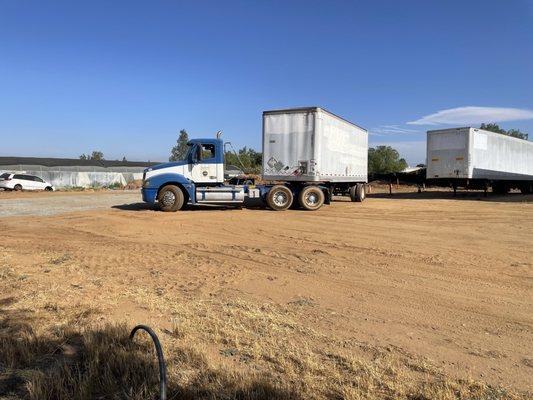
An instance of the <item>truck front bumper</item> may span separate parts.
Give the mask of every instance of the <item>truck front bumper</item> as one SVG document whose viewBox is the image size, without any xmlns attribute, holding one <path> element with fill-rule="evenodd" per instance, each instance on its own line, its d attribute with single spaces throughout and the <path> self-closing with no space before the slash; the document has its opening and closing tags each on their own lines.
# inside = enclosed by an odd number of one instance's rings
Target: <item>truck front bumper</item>
<svg viewBox="0 0 533 400">
<path fill-rule="evenodd" d="M 143 188 L 141 189 L 142 195 L 142 200 L 147 203 L 154 204 L 156 201 L 157 192 L 157 188 Z"/>
</svg>

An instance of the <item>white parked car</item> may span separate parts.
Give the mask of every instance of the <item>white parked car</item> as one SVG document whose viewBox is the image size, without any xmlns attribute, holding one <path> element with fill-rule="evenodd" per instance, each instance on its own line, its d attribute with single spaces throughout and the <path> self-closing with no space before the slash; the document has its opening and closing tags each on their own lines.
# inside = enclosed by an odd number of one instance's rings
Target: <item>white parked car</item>
<svg viewBox="0 0 533 400">
<path fill-rule="evenodd" d="M 39 177 L 31 175 L 25 174 L 16 174 L 4 173 L 0 175 L 0 189 L 9 190 L 40 190 L 53 191 L 54 189 L 51 183 L 48 182 Z"/>
</svg>

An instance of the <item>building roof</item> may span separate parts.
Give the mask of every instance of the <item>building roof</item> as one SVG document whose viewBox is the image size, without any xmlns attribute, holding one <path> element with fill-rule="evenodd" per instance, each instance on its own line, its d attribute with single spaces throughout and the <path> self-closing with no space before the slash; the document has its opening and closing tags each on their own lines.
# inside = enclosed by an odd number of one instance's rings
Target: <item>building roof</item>
<svg viewBox="0 0 533 400">
<path fill-rule="evenodd" d="M 149 167 L 160 163 L 158 162 L 126 161 L 125 162 L 116 160 L 86 160 L 62 158 L 48 158 L 26 157 L 0 157 L 0 165 L 39 165 L 48 167 L 63 166 L 63 167 L 70 166 L 97 166 L 106 168 L 109 167 Z"/>
</svg>

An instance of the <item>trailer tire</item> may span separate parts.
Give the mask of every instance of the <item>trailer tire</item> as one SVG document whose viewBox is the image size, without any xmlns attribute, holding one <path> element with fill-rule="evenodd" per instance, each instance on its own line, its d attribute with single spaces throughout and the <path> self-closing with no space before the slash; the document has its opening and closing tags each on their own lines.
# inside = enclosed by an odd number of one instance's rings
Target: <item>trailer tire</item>
<svg viewBox="0 0 533 400">
<path fill-rule="evenodd" d="M 323 205 L 325 200 L 325 196 L 323 192 L 319 187 L 311 185 L 303 188 L 300 192 L 298 197 L 298 201 L 301 207 L 306 210 L 310 211 L 314 211 L 319 209 Z"/>
<path fill-rule="evenodd" d="M 267 194 L 266 199 L 267 204 L 272 210 L 279 211 L 283 211 L 288 209 L 292 205 L 293 201 L 293 195 L 291 190 L 287 187 L 283 185 L 274 185 Z"/>
<path fill-rule="evenodd" d="M 179 210 L 183 208 L 184 202 L 184 195 L 182 190 L 178 186 L 172 185 L 167 185 L 162 188 L 159 192 L 158 196 L 158 200 L 161 210 L 165 212 L 174 212 Z"/>
<path fill-rule="evenodd" d="M 352 202 L 362 202 L 365 198 L 365 188 L 363 184 L 356 184 L 350 188 L 350 198 Z"/>
</svg>

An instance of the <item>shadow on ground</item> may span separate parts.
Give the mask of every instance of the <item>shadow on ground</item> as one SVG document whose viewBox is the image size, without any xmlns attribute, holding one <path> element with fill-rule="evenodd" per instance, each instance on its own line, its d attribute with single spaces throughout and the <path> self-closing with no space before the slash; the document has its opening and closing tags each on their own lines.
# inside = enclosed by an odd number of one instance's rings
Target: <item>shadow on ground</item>
<svg viewBox="0 0 533 400">
<path fill-rule="evenodd" d="M 263 204 L 261 200 L 255 199 L 247 199 L 241 204 L 232 205 L 224 204 L 211 204 L 188 206 L 184 207 L 186 211 L 201 211 L 224 210 L 233 210 L 242 208 L 253 209 L 265 209 L 265 205 Z M 132 203 L 118 205 L 114 205 L 110 208 L 126 211 L 140 211 L 153 210 L 157 211 L 159 210 L 158 206 L 146 203 L 140 202 Z"/>
<path fill-rule="evenodd" d="M 137 203 L 129 203 L 118 205 L 113 205 L 111 208 L 117 209 L 125 211 L 138 211 L 153 210 L 156 208 L 155 207 L 147 203 L 139 202 L 135 202 Z"/>
<path fill-rule="evenodd" d="M 158 398 L 158 369 L 152 343 L 138 335 L 133 343 L 129 339 L 129 328 L 123 325 L 105 325 L 97 328 L 77 325 L 57 329 L 39 335 L 34 328 L 39 322 L 31 310 L 13 310 L 8 307 L 14 302 L 13 298 L 0 299 L 0 399 L 78 400 L 87 399 L 115 399 L 142 400 Z M 179 348 L 166 355 L 168 368 L 175 373 L 169 376 L 168 399 L 248 399 L 252 400 L 283 399 L 301 400 L 300 396 L 292 390 L 278 387 L 265 377 L 249 377 L 210 368 L 204 356 L 186 348 Z M 187 384 L 180 386 L 173 377 L 185 371 L 188 375 Z"/>
<path fill-rule="evenodd" d="M 495 202 L 507 203 L 522 202 L 533 202 L 533 195 L 526 195 L 519 193 L 510 193 L 506 195 L 498 195 L 488 192 L 486 197 L 482 191 L 458 191 L 455 197 L 452 191 L 427 191 L 419 193 L 415 192 L 393 192 L 392 195 L 388 193 L 372 193 L 367 195 L 367 198 L 396 199 L 423 200 L 441 199 L 446 200 L 469 200 Z"/>
</svg>

